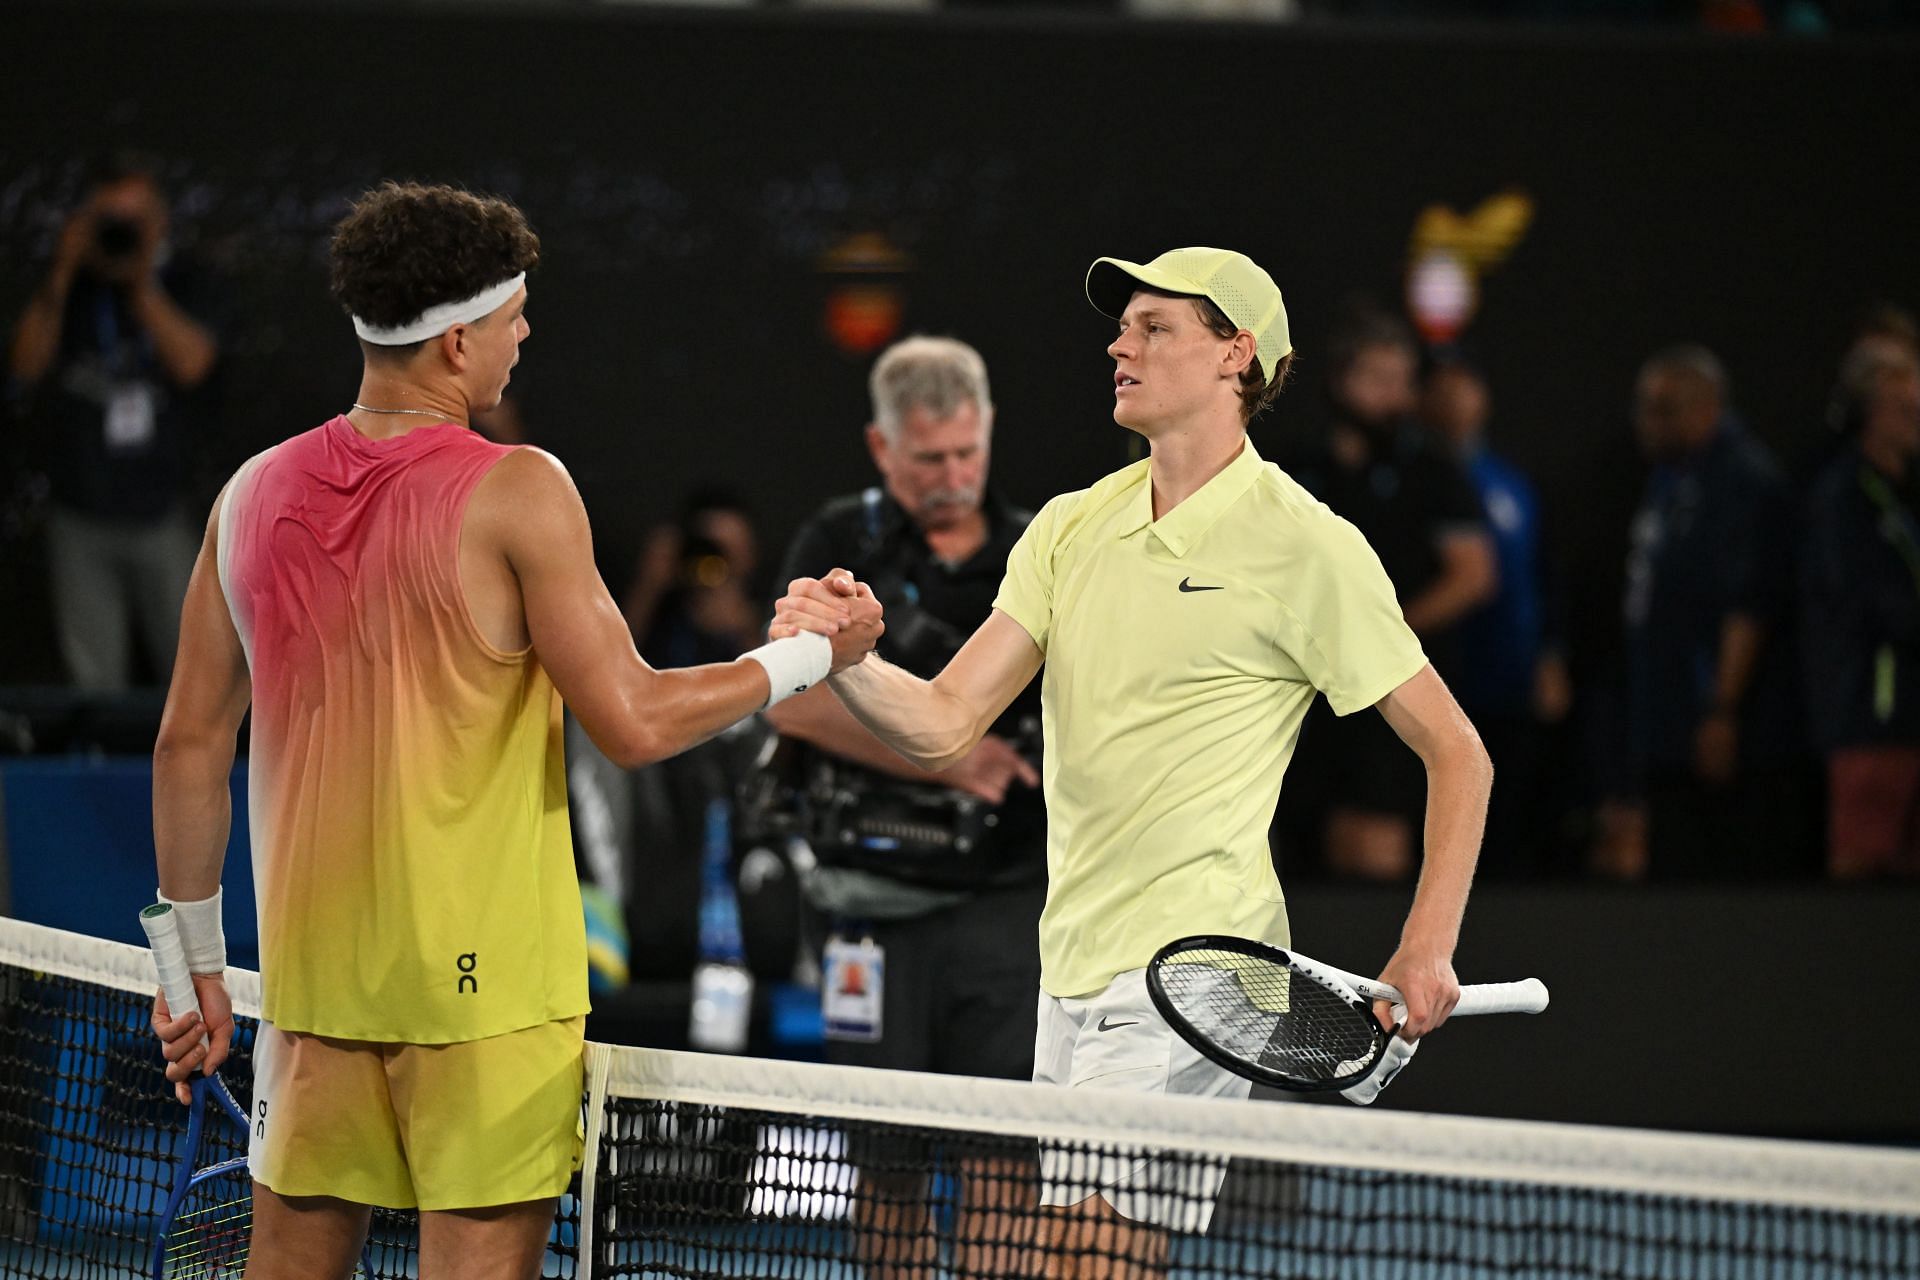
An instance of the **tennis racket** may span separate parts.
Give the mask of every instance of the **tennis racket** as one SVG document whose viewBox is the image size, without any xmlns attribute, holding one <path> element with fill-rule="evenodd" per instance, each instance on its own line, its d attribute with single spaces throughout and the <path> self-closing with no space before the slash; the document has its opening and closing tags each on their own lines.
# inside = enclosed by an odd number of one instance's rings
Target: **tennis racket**
<svg viewBox="0 0 1920 1280">
<path fill-rule="evenodd" d="M 188 1132 L 152 1255 L 152 1280 L 179 1280 L 241 1276 L 245 1269 L 251 1226 L 251 1183 L 244 1155 L 197 1168 L 209 1124 L 232 1123 L 244 1145 L 249 1119 L 218 1075 L 195 1075 L 192 1080 Z M 200 1011 L 172 907 L 162 902 L 142 909 L 140 919 L 148 937 L 170 1013 L 176 1017 Z"/>
<path fill-rule="evenodd" d="M 1157 952 L 1147 968 L 1147 986 L 1153 1003 L 1172 1028 L 1195 1049 L 1220 1066 L 1259 1083 L 1297 1092 L 1347 1090 L 1367 1080 L 1394 1037 L 1374 1016 L 1371 1001 L 1382 998 L 1396 1005 L 1396 1021 L 1404 1022 L 1404 1003 L 1397 989 L 1263 943 L 1225 936 L 1193 936 L 1172 941 Z M 1540 1012 L 1548 1006 L 1548 990 L 1538 979 L 1463 987 L 1453 1015 Z"/>
</svg>

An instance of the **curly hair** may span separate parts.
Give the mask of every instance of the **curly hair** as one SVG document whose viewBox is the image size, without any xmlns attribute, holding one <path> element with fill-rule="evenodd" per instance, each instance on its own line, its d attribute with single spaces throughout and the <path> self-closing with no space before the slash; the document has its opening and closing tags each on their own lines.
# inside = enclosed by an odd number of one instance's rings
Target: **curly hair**
<svg viewBox="0 0 1920 1280">
<path fill-rule="evenodd" d="M 1271 406 L 1277 399 L 1293 366 L 1295 353 L 1290 352 L 1277 363 L 1274 375 L 1269 383 L 1257 356 L 1241 374 L 1237 392 L 1241 401 L 1242 425 L 1250 424 L 1253 418 Z M 1191 298 L 1202 322 L 1219 338 L 1231 340 L 1240 330 L 1212 300 L 1200 295 Z"/>
<path fill-rule="evenodd" d="M 348 313 L 379 327 L 395 327 L 416 320 L 430 307 L 467 298 L 537 265 L 540 243 L 521 211 L 506 199 L 476 195 L 450 186 L 389 182 L 359 197 L 334 229 L 331 244 L 331 289 Z"/>
</svg>

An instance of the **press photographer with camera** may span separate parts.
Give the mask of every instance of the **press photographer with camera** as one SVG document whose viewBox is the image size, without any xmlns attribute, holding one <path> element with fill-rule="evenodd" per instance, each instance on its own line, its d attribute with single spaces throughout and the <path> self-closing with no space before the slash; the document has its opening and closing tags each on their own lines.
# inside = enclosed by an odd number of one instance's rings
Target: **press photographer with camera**
<svg viewBox="0 0 1920 1280">
<path fill-rule="evenodd" d="M 73 684 L 88 690 L 125 689 L 132 675 L 131 631 L 136 622 L 158 683 L 166 683 L 177 644 L 180 609 L 200 535 L 185 511 L 190 395 L 209 382 L 220 350 L 213 328 L 194 314 L 199 283 L 190 267 L 168 253 L 168 209 L 151 163 L 119 156 L 102 168 L 58 235 L 49 271 L 17 322 L 8 355 L 9 393 L 25 410 L 25 421 L 44 452 L 51 501 L 48 546 L 59 647 Z"/>
<path fill-rule="evenodd" d="M 939 775 L 920 770 L 872 737 L 824 687 L 784 701 L 767 713 L 787 744 L 784 796 L 815 865 L 802 868 L 803 891 L 830 929 L 823 951 L 823 1000 L 831 1061 L 848 1064 L 1023 1079 L 1031 1076 L 1039 961 L 1034 937 L 1045 894 L 1045 813 L 1039 785 L 1039 682 L 1035 680 L 967 758 Z M 865 437 L 883 485 L 831 501 L 798 531 L 777 583 L 843 566 L 870 585 L 887 610 L 889 660 L 930 679 L 989 615 L 1011 549 L 1032 517 L 991 495 L 986 486 L 994 412 L 983 358 L 964 342 L 911 336 L 882 353 L 870 376 L 873 420 Z M 904 1216 L 925 1213 L 925 1192 L 889 1182 L 925 1176 L 881 1172 L 884 1153 L 852 1152 L 863 1173 L 855 1217 L 878 1267 L 912 1266 L 910 1254 L 934 1238 Z M 992 1215 L 1015 1190 L 1004 1169 L 995 1177 L 969 1177 L 962 1167 L 962 1212 Z M 987 1221 L 955 1235 L 988 1250 L 995 1234 Z"/>
</svg>

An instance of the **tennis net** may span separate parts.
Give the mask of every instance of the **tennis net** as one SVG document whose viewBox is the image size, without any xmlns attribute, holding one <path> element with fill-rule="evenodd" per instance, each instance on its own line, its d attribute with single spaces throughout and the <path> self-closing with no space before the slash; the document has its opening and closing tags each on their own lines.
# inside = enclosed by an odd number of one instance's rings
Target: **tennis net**
<svg viewBox="0 0 1920 1280">
<path fill-rule="evenodd" d="M 1094 1276 L 1504 1278 L 1865 1280 L 1920 1277 L 1920 1152 L 1362 1111 L 1345 1107 L 1167 1098 L 594 1045 L 588 1045 L 588 1170 L 554 1221 L 545 1275 L 717 1277 L 976 1277 Z M 147 1018 L 153 983 L 146 950 L 8 920 L 0 923 L 0 1275 L 38 1277 L 144 1276 L 186 1116 L 163 1084 Z M 408 1215 L 381 1213 L 370 1253 L 379 1276 L 416 1275 L 417 1251 Z M 244 1097 L 258 979 L 235 970 L 229 980 L 243 1027 L 227 1079 Z"/>
</svg>

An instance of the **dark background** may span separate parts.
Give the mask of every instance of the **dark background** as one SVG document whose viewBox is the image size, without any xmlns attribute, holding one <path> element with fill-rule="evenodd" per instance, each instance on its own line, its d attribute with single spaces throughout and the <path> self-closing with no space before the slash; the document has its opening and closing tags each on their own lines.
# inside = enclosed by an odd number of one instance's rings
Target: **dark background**
<svg viewBox="0 0 1920 1280">
<path fill-rule="evenodd" d="M 1567 574 L 1576 648 L 1612 628 L 1625 522 L 1639 481 L 1625 416 L 1636 363 L 1661 343 L 1699 339 L 1720 350 L 1756 429 L 1797 465 L 1821 450 L 1823 401 L 1851 319 L 1870 299 L 1920 297 L 1913 175 L 1920 64 L 1912 40 L 1749 41 L 1596 31 L 1312 29 L 954 15 L 899 18 L 723 12 L 261 10 L 188 7 L 12 10 L 5 20 L 11 103 L 0 152 L 0 309 L 23 304 L 86 158 L 128 144 L 165 156 L 181 244 L 219 269 L 229 298 L 224 410 L 206 427 L 202 499 L 249 453 L 343 410 L 357 382 L 357 348 L 324 287 L 324 233 L 348 196 L 386 176 L 453 180 L 521 202 L 546 242 L 516 389 L 532 434 L 570 465 L 587 499 L 608 579 L 622 585 L 643 531 L 700 481 L 725 481 L 757 505 L 773 548 L 822 497 L 866 483 L 864 361 L 837 352 L 823 331 L 821 253 L 850 232 L 880 230 L 909 254 L 906 327 L 963 336 L 986 354 L 1000 407 L 996 481 L 1032 505 L 1128 461 L 1131 438 L 1110 422 L 1105 322 L 1080 295 L 1085 264 L 1100 253 L 1142 258 L 1181 243 L 1237 246 L 1270 267 L 1286 292 L 1300 354 L 1296 385 L 1255 437 L 1266 451 L 1321 417 L 1321 354 L 1332 309 L 1356 289 L 1395 302 L 1414 216 L 1436 200 L 1464 211 L 1509 185 L 1533 194 L 1537 220 L 1510 260 L 1489 277 L 1471 339 L 1488 364 L 1496 400 L 1495 443 L 1536 475 Z M 57 669 L 38 617 L 12 613 L 0 644 L 0 680 L 53 679 Z M 42 591 L 30 537 L 7 541 L 9 595 Z"/>
</svg>

